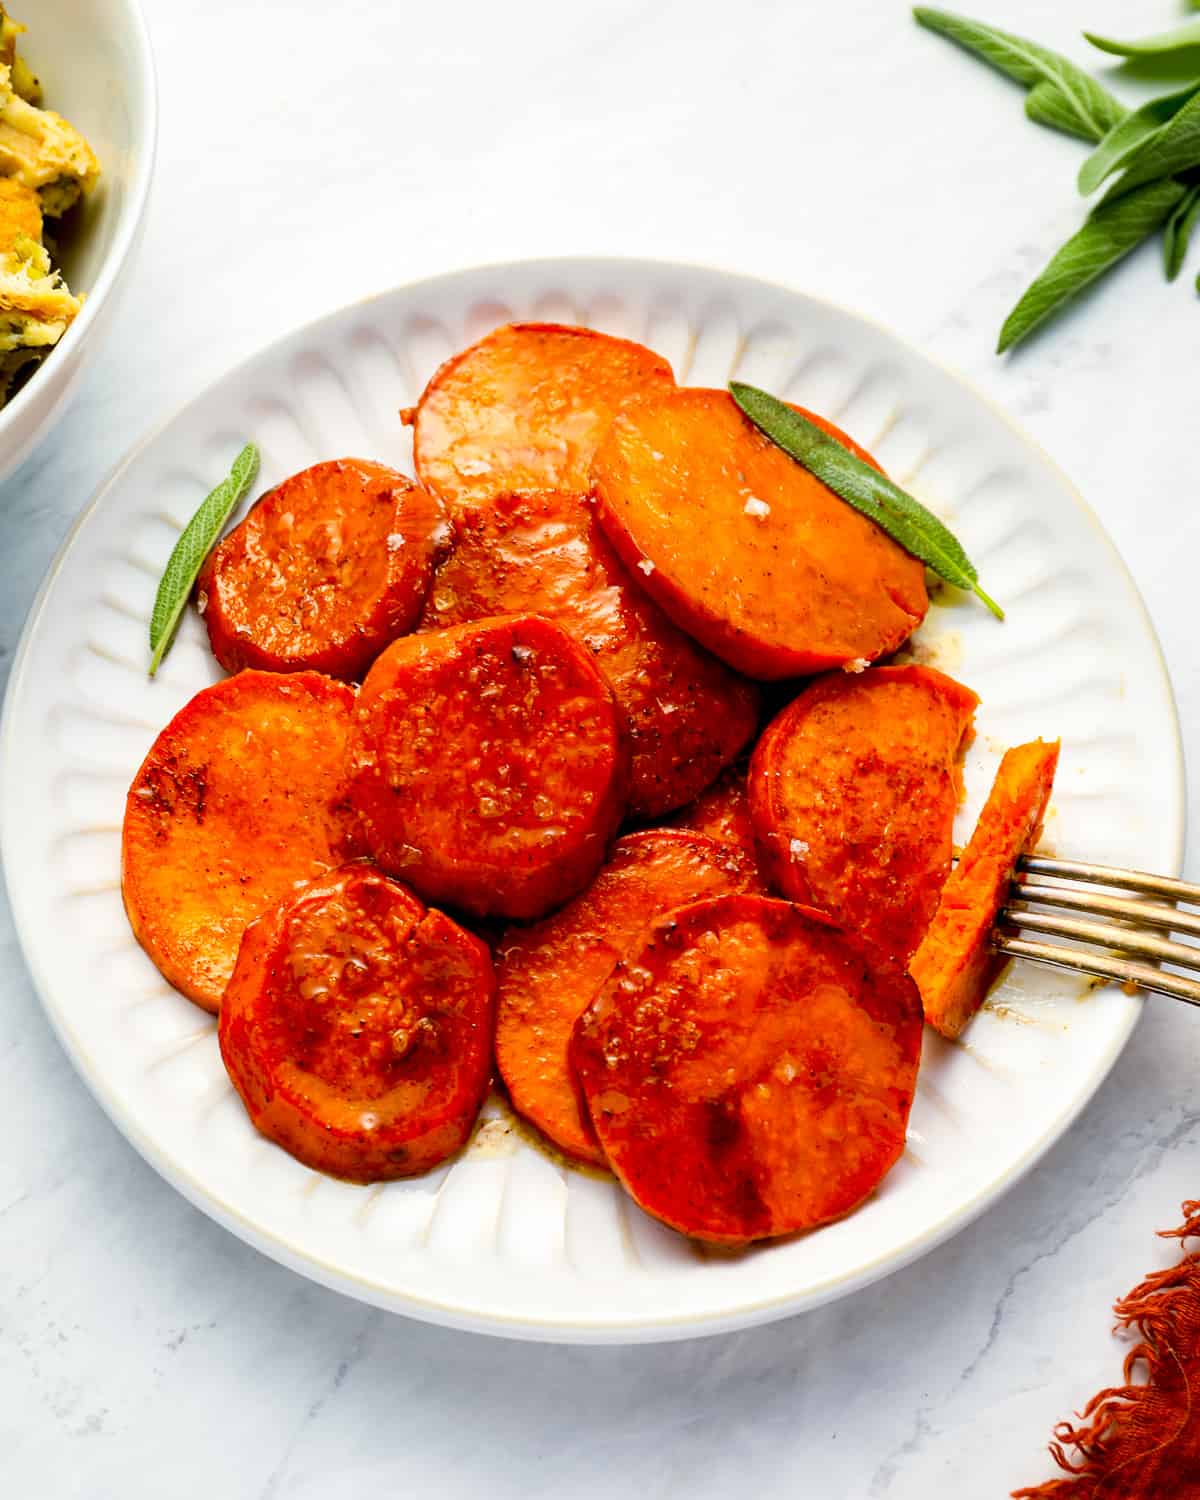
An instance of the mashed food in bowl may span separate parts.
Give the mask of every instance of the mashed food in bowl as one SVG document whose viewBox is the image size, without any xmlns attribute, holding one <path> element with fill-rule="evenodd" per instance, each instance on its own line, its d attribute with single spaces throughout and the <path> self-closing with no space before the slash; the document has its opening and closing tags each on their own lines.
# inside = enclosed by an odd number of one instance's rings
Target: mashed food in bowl
<svg viewBox="0 0 1200 1500">
<path fill-rule="evenodd" d="M 17 39 L 25 28 L 13 20 L 0 2 L 0 405 L 7 400 L 17 382 L 59 341 L 82 306 L 82 296 L 73 295 L 52 263 L 47 230 L 92 189 L 100 173 L 97 159 L 84 137 L 56 112 L 42 108 L 41 85 L 17 50 Z"/>
</svg>

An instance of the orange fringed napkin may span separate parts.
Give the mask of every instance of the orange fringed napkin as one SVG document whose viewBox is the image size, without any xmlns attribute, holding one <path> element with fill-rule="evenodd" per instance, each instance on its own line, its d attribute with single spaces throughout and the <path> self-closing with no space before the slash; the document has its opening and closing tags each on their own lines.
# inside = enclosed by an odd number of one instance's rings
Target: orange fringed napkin
<svg viewBox="0 0 1200 1500">
<path fill-rule="evenodd" d="M 1200 1251 L 1185 1253 L 1177 1266 L 1152 1274 L 1114 1307 L 1121 1327 L 1135 1326 L 1142 1338 L 1124 1362 L 1125 1386 L 1099 1391 L 1081 1414 L 1082 1426 L 1060 1423 L 1050 1448 L 1057 1462 L 1071 1476 L 1014 1492 L 1014 1500 L 1200 1500 Z M 1185 1224 L 1162 1235 L 1182 1241 L 1200 1236 L 1200 1200 L 1184 1203 Z M 1139 1366 L 1145 1366 L 1146 1383 L 1132 1383 Z"/>
</svg>

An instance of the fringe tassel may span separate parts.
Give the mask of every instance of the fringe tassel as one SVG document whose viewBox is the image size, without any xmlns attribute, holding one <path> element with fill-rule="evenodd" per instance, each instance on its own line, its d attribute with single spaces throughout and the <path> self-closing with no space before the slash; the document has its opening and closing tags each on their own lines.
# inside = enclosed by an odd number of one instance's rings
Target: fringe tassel
<svg viewBox="0 0 1200 1500">
<path fill-rule="evenodd" d="M 1065 1421 L 1056 1426 L 1050 1450 L 1060 1468 L 1071 1476 L 1013 1492 L 1014 1500 L 1196 1500 L 1200 1495 L 1200 1250 L 1186 1253 L 1175 1267 L 1153 1273 L 1114 1306 L 1119 1328 L 1136 1327 L 1142 1339 L 1124 1360 L 1124 1385 L 1099 1391 L 1079 1415 L 1079 1427 Z M 1183 1242 L 1200 1236 L 1200 1200 L 1183 1204 L 1184 1225 L 1160 1234 Z"/>
</svg>

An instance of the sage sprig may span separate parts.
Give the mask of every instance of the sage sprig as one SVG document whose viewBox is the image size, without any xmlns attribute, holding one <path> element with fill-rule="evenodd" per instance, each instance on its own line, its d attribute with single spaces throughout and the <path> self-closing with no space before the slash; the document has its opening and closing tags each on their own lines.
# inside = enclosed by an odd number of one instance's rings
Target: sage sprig
<svg viewBox="0 0 1200 1500">
<path fill-rule="evenodd" d="M 1027 87 L 1026 114 L 1034 121 L 1092 141 L 1096 148 L 1079 168 L 1078 188 L 1086 197 L 1118 173 L 1086 223 L 1057 252 L 1021 298 L 1002 327 L 997 352 L 1009 350 L 1098 277 L 1164 225 L 1164 263 L 1168 280 L 1179 275 L 1200 210 L 1191 190 L 1200 186 L 1200 50 L 1196 51 L 1196 80 L 1129 113 L 1107 90 L 1069 60 L 1031 42 L 971 19 L 919 6 L 913 12 L 918 23 L 949 38 Z M 1200 48 L 1200 19 L 1169 32 L 1128 44 L 1086 34 L 1096 44 L 1124 56 L 1151 56 Z"/>
<path fill-rule="evenodd" d="M 1109 54 L 1129 58 L 1163 57 L 1200 48 L 1200 20 L 1186 22 L 1175 28 L 1130 41 L 1123 41 L 1085 31 L 1084 36 L 1095 47 Z"/>
<path fill-rule="evenodd" d="M 202 565 L 218 539 L 226 523 L 253 483 L 259 468 L 259 450 L 252 444 L 247 444 L 237 456 L 228 475 L 203 501 L 175 543 L 159 584 L 150 620 L 149 638 L 152 655 L 148 671 L 153 678 L 173 639 L 184 609 Z"/>
<path fill-rule="evenodd" d="M 952 532 L 921 503 L 789 405 L 757 387 L 732 381 L 728 388 L 739 407 L 763 434 L 854 508 L 869 518 L 904 548 L 950 584 L 975 594 L 998 619 L 1004 619 L 1003 609 L 979 586 L 977 570 Z"/>
<path fill-rule="evenodd" d="M 919 24 L 951 40 L 980 57 L 1011 78 L 1031 89 L 1046 84 L 1034 106 L 1027 101 L 1027 111 L 1036 110 L 1031 116 L 1041 122 L 1097 142 L 1126 114 L 1124 106 L 1090 75 L 1063 56 L 1030 41 L 976 21 L 948 12 L 918 5 L 912 13 Z"/>
<path fill-rule="evenodd" d="M 1170 215 L 1164 235 L 1164 269 L 1168 281 L 1174 281 L 1182 268 L 1196 221 L 1200 214 L 1200 186 L 1192 186 Z"/>
<path fill-rule="evenodd" d="M 1170 179 L 1149 184 L 1096 209 L 1080 230 L 1063 245 L 1024 294 L 1003 325 L 997 347 L 998 354 L 1007 351 L 1103 273 L 1156 231 L 1189 190 L 1182 184 Z"/>
<path fill-rule="evenodd" d="M 1149 101 L 1138 109 L 1127 114 L 1111 128 L 1081 166 L 1078 177 L 1079 192 L 1085 196 L 1090 195 L 1114 172 L 1124 167 L 1153 140 L 1161 137 L 1165 127 L 1200 91 L 1200 82 L 1195 82 L 1176 92 Z"/>
<path fill-rule="evenodd" d="M 1103 201 L 1109 201 L 1146 183 L 1169 177 L 1200 165 L 1200 93 L 1197 93 L 1157 132 L 1148 139 L 1130 158 L 1122 175 L 1109 189 Z"/>
</svg>

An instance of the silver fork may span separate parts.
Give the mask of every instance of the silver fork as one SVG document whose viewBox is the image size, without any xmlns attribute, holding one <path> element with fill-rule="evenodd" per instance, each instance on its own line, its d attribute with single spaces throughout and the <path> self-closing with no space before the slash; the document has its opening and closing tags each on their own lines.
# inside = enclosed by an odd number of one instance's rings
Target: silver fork
<svg viewBox="0 0 1200 1500">
<path fill-rule="evenodd" d="M 1200 939 L 1200 914 L 1179 909 L 1176 903 L 1200 906 L 1200 886 L 1147 873 L 1036 856 L 1023 856 L 1018 863 L 1009 899 L 1000 913 L 993 936 L 993 947 L 1004 953 L 1165 994 L 1200 1007 L 1200 947 L 1156 934 L 1178 933 Z M 1020 930 L 1066 939 L 1081 946 L 1027 939 Z"/>
</svg>

